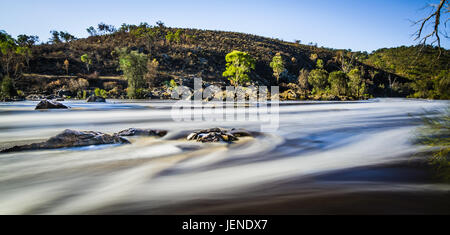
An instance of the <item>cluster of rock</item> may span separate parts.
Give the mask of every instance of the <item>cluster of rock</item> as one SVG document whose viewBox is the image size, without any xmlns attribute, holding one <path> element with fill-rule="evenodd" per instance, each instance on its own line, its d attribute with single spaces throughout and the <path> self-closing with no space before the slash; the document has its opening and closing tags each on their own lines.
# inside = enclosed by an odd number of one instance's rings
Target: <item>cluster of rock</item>
<svg viewBox="0 0 450 235">
<path fill-rule="evenodd" d="M 68 129 L 59 134 L 56 136 L 52 137 L 46 141 L 41 143 L 35 143 L 27 145 L 17 146 L 7 149 L 0 151 L 3 153 L 23 151 L 31 150 L 52 149 L 64 148 L 73 147 L 79 147 L 96 145 L 115 144 L 129 144 L 130 142 L 126 139 L 122 137 L 115 135 L 111 135 L 100 132 L 88 131 L 82 131 L 70 130 Z"/>
<path fill-rule="evenodd" d="M 52 137 L 46 141 L 41 143 L 35 143 L 27 145 L 16 146 L 0 151 L 0 153 L 4 153 L 24 151 L 32 150 L 55 149 L 73 147 L 80 147 L 96 145 L 121 144 L 130 144 L 130 141 L 125 138 L 131 136 L 153 136 L 162 137 L 167 134 L 167 131 L 162 130 L 142 129 L 131 128 L 111 135 L 105 133 L 92 131 L 80 131 L 72 130 L 68 129 L 64 131 L 56 136 Z"/>
<path fill-rule="evenodd" d="M 130 128 L 111 135 L 105 133 L 93 131 L 80 131 L 68 129 L 44 142 L 25 145 L 16 146 L 9 148 L 0 151 L 0 153 L 5 153 L 25 151 L 36 150 L 55 149 L 75 147 L 81 147 L 97 145 L 124 144 L 130 144 L 130 141 L 125 137 L 138 136 L 147 136 L 162 137 L 166 135 L 167 131 L 163 130 Z M 230 129 L 232 130 L 217 128 L 213 128 L 209 129 L 201 130 L 191 133 L 186 139 L 205 143 L 208 142 L 222 142 L 231 143 L 240 139 L 238 137 L 253 136 L 253 134 L 245 130 L 239 129 Z"/>
<path fill-rule="evenodd" d="M 251 133 L 245 130 L 239 129 L 233 129 L 229 130 L 220 128 L 210 128 L 212 129 L 208 129 L 196 131 L 192 133 L 187 136 L 187 140 L 196 141 L 205 143 L 206 142 L 225 142 L 230 143 L 239 140 L 239 138 L 237 137 L 253 136 Z"/>
</svg>

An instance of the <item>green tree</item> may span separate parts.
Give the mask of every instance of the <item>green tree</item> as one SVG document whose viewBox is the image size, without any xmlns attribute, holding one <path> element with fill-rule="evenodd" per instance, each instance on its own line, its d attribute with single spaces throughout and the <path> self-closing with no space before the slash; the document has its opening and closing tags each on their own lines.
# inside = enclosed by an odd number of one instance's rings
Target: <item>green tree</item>
<svg viewBox="0 0 450 235">
<path fill-rule="evenodd" d="M 61 43 L 62 42 L 60 36 L 60 32 L 53 30 L 49 32 L 52 34 L 50 35 L 52 35 L 50 39 L 49 37 L 49 42 L 53 44 Z"/>
<path fill-rule="evenodd" d="M 308 82 L 313 88 L 313 93 L 319 93 L 323 92 L 327 88 L 328 82 L 328 73 L 327 71 L 323 69 L 323 62 L 320 58 L 317 61 L 317 69 L 312 70 L 309 74 L 308 77 Z"/>
<path fill-rule="evenodd" d="M 66 42 L 69 42 L 75 40 L 76 38 L 75 36 L 70 34 L 71 33 L 60 31 L 59 33 L 59 37 Z"/>
<path fill-rule="evenodd" d="M 443 70 L 433 79 L 434 83 L 434 89 L 436 94 L 435 95 L 436 97 L 434 98 L 445 99 L 450 99 L 450 70 Z"/>
<path fill-rule="evenodd" d="M 271 64 L 270 62 L 270 66 L 273 70 L 273 74 L 276 78 L 277 79 L 277 83 L 279 84 L 279 80 L 281 75 L 285 70 L 284 63 L 280 53 L 277 53 L 273 58 Z"/>
<path fill-rule="evenodd" d="M 351 70 L 348 74 L 349 80 L 348 82 L 349 94 L 350 95 L 357 98 L 362 98 L 366 93 L 366 85 L 364 81 L 361 71 L 357 68 Z"/>
<path fill-rule="evenodd" d="M 85 30 L 89 33 L 90 36 L 97 36 L 98 34 L 97 30 L 92 26 L 90 26 L 90 27 Z"/>
<path fill-rule="evenodd" d="M 226 69 L 224 73 L 223 71 L 223 76 L 228 78 L 232 84 L 232 85 L 237 86 L 241 85 L 246 82 L 250 81 L 248 74 L 253 69 L 255 69 L 255 60 L 247 53 L 236 50 L 226 55 Z"/>
<path fill-rule="evenodd" d="M 109 25 L 102 22 L 98 24 L 97 28 L 98 30 L 96 31 L 103 34 L 103 35 L 107 34 L 114 33 L 117 31 L 115 27 L 113 25 Z"/>
<path fill-rule="evenodd" d="M 21 57 L 25 62 L 27 66 L 28 69 L 29 67 L 29 62 L 31 58 L 32 54 L 31 49 L 28 47 L 24 46 L 20 46 L 16 48 L 16 52 L 15 53 Z"/>
<path fill-rule="evenodd" d="M 81 60 L 84 64 L 85 63 L 87 70 L 88 74 L 90 70 L 90 65 L 92 65 L 92 60 L 89 56 L 88 54 L 84 54 L 81 56 Z"/>
<path fill-rule="evenodd" d="M 37 36 L 31 36 L 23 34 L 17 36 L 17 42 L 19 46 L 25 47 L 29 47 L 33 46 L 39 41 L 39 37 Z"/>
<path fill-rule="evenodd" d="M 1 96 L 4 98 L 9 98 L 14 96 L 17 95 L 17 91 L 15 89 L 13 85 L 13 81 L 12 80 L 9 76 L 5 76 L 2 81 L 1 86 Z"/>
<path fill-rule="evenodd" d="M 347 95 L 347 83 L 348 79 L 346 74 L 344 72 L 340 71 L 335 71 L 331 73 L 330 74 L 328 79 L 330 86 L 330 91 L 332 95 L 339 96 Z"/>
<path fill-rule="evenodd" d="M 140 98 L 140 91 L 145 87 L 145 82 L 144 75 L 148 72 L 147 68 L 147 64 L 148 58 L 145 54 L 134 51 L 128 52 L 127 48 L 123 48 L 121 49 L 116 49 L 119 56 L 119 70 L 121 70 L 126 78 L 128 82 L 128 88 L 127 90 L 129 98 Z"/>
<path fill-rule="evenodd" d="M 1 54 L 0 59 L 2 63 L 2 68 L 4 73 L 5 73 L 10 76 L 10 72 L 12 65 L 13 61 L 16 51 L 17 45 L 14 39 L 8 34 L 4 31 L 0 31 L 0 50 Z"/>
</svg>

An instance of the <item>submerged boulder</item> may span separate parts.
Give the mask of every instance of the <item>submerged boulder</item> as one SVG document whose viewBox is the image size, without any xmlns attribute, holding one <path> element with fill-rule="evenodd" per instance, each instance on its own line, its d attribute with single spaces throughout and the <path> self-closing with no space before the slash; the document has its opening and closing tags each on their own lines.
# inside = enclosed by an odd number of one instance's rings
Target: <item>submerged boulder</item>
<svg viewBox="0 0 450 235">
<path fill-rule="evenodd" d="M 238 137 L 251 136 L 253 136 L 248 131 L 242 130 L 238 130 L 234 129 L 230 130 L 218 128 L 210 128 L 212 129 L 208 129 L 197 131 L 192 133 L 187 136 L 187 140 L 194 140 L 196 141 L 205 143 L 206 142 L 221 142 L 221 141 L 230 143 L 238 140 Z"/>
<path fill-rule="evenodd" d="M 114 135 L 121 136 L 155 136 L 162 137 L 166 135 L 167 133 L 167 131 L 163 130 L 143 129 L 131 128 L 124 130 L 117 133 Z"/>
<path fill-rule="evenodd" d="M 48 100 L 44 99 L 46 100 L 42 100 L 36 105 L 35 109 L 37 110 L 46 109 L 66 109 L 70 108 L 56 101 Z"/>
<path fill-rule="evenodd" d="M 102 97 L 98 96 L 91 96 L 85 101 L 88 102 L 106 102 L 106 99 Z"/>
<path fill-rule="evenodd" d="M 130 142 L 124 138 L 115 135 L 111 135 L 99 132 L 89 131 L 82 131 L 70 130 L 68 129 L 54 137 L 52 137 L 45 142 L 19 146 L 15 146 L 11 148 L 0 151 L 2 153 L 24 151 L 31 150 L 50 149 L 54 149 L 72 147 L 79 147 L 95 145 L 118 144 L 129 144 Z"/>
</svg>

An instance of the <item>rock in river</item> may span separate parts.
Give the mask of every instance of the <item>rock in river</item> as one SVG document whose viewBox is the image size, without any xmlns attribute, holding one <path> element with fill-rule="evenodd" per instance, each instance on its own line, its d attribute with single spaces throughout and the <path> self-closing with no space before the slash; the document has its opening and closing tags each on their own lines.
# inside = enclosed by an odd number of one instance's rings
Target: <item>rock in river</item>
<svg viewBox="0 0 450 235">
<path fill-rule="evenodd" d="M 50 149 L 54 149 L 70 147 L 78 147 L 95 145 L 116 144 L 129 144 L 130 142 L 124 138 L 115 135 L 111 135 L 99 132 L 89 131 L 77 131 L 68 129 L 54 137 L 51 138 L 44 142 L 31 144 L 29 145 L 15 146 L 11 148 L 0 151 L 2 153 L 24 151 L 31 150 Z"/>
<path fill-rule="evenodd" d="M 227 142 L 233 142 L 237 140 L 238 140 L 238 136 L 250 136 L 252 135 L 248 132 L 244 130 L 237 131 L 234 130 L 236 129 L 229 130 L 218 128 L 210 128 L 212 129 L 207 129 L 194 132 L 189 135 L 188 135 L 187 139 L 190 140 L 196 140 L 196 141 L 205 143 L 206 142 L 218 142 L 222 141 Z M 235 131 L 235 135 L 232 133 Z"/>
<path fill-rule="evenodd" d="M 41 100 L 37 105 L 35 108 L 36 110 L 45 109 L 68 109 L 68 107 L 58 102 L 49 100 Z"/>
<path fill-rule="evenodd" d="M 91 96 L 85 101 L 88 102 L 106 102 L 105 98 L 98 96 Z"/>
<path fill-rule="evenodd" d="M 166 135 L 168 131 L 162 130 L 144 129 L 130 128 L 129 129 L 121 131 L 120 132 L 115 134 L 115 135 L 120 136 L 157 136 L 162 137 Z"/>
</svg>

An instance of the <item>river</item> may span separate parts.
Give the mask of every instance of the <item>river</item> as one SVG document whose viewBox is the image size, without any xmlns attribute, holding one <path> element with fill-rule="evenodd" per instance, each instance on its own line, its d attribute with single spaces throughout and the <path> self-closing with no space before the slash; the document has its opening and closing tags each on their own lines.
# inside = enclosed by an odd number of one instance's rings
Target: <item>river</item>
<svg viewBox="0 0 450 235">
<path fill-rule="evenodd" d="M 218 143 L 206 144 L 181 140 L 176 137 L 193 130 L 216 127 L 231 128 L 242 128 L 260 133 L 260 121 L 213 121 L 179 122 L 173 120 L 171 110 L 174 101 L 130 101 L 110 100 L 106 103 L 89 104 L 82 101 L 63 101 L 71 110 L 35 111 L 36 102 L 29 101 L 8 103 L 0 103 L 0 149 L 26 143 L 41 142 L 67 129 L 90 130 L 112 133 L 129 128 L 151 128 L 168 130 L 169 134 L 163 138 L 131 138 L 132 144 L 85 147 L 0 154 L 0 214 L 229 214 L 271 214 L 422 213 L 450 213 L 450 186 L 432 181 L 428 173 L 410 162 L 423 148 L 412 144 L 422 113 L 443 109 L 449 105 L 449 101 L 439 101 L 396 99 L 373 99 L 366 101 L 344 102 L 281 102 L 279 106 L 279 125 L 276 129 L 230 145 Z M 258 105 L 246 109 L 258 110 Z"/>
</svg>

